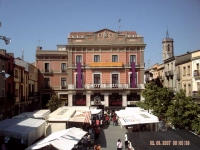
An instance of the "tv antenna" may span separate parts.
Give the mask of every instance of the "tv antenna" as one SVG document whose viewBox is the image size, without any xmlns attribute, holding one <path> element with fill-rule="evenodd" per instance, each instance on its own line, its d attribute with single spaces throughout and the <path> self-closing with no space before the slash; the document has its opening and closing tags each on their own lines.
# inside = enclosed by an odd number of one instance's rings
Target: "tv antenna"
<svg viewBox="0 0 200 150">
<path fill-rule="evenodd" d="M 120 32 L 121 24 L 121 19 L 118 20 L 119 25 L 119 29 L 118 32 Z"/>
<path fill-rule="evenodd" d="M 40 47 L 40 44 L 42 40 L 39 39 L 38 42 Z"/>
</svg>

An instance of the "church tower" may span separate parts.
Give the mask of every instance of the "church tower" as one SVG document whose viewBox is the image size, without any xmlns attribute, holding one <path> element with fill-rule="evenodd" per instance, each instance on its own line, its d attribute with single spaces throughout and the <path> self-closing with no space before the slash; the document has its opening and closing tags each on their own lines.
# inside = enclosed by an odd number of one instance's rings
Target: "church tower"
<svg viewBox="0 0 200 150">
<path fill-rule="evenodd" d="M 162 44 L 162 55 L 163 61 L 174 56 L 174 49 L 173 42 L 174 42 L 172 38 L 169 38 L 169 34 L 167 29 L 166 37 L 167 38 L 163 39 Z"/>
</svg>

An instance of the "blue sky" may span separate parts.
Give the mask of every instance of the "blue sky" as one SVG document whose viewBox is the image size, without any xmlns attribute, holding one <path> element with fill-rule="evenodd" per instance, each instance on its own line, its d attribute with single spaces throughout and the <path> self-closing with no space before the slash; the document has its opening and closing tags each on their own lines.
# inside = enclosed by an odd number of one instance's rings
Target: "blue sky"
<svg viewBox="0 0 200 150">
<path fill-rule="evenodd" d="M 11 38 L 12 42 L 8 45 L 5 45 L 3 41 L 0 41 L 0 48 L 6 49 L 9 52 L 13 52 L 16 57 L 21 57 L 22 47 L 24 50 L 24 60 L 30 62 L 35 62 L 35 56 L 36 48 L 41 40 L 40 45 L 45 49 L 55 50 L 58 43 L 59 44 L 67 44 L 67 37 L 70 32 L 81 31 L 96 31 L 105 28 L 117 31 L 118 29 L 118 20 L 121 19 L 121 31 L 135 31 L 144 37 L 144 40 L 147 45 L 145 49 L 145 58 L 146 68 L 148 65 L 148 59 L 151 65 L 162 62 L 162 41 L 166 36 L 166 31 L 168 27 L 170 37 L 174 39 L 174 45 L 175 55 L 179 55 L 191 51 L 200 49 L 200 0 L 98 0 L 100 1 L 92 0 L 0 0 L 0 21 L 2 22 L 2 26 L 0 29 L 0 35 L 4 35 Z"/>
</svg>

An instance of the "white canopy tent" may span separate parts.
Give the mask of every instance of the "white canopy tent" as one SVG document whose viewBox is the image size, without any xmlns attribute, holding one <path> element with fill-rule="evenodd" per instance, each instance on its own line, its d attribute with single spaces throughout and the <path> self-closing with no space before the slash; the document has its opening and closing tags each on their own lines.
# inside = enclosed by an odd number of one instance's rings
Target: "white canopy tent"
<svg viewBox="0 0 200 150">
<path fill-rule="evenodd" d="M 90 125 L 91 113 L 90 111 L 85 111 L 77 110 L 72 118 L 69 119 L 69 122 L 74 122 L 89 123 Z"/>
<path fill-rule="evenodd" d="M 68 129 L 59 131 L 54 133 L 50 135 L 44 139 L 34 144 L 26 149 L 26 150 L 30 150 L 39 149 L 46 146 L 51 145 L 60 150 L 71 150 L 82 138 L 87 132 L 83 131 L 82 129 L 73 127 L 73 128 Z"/>
<path fill-rule="evenodd" d="M 50 110 L 48 109 L 44 110 L 38 110 L 31 112 L 25 112 L 13 117 L 14 118 L 25 118 L 23 117 L 27 118 L 31 118 L 42 119 L 46 120 L 49 114 L 50 114 Z"/>
<path fill-rule="evenodd" d="M 93 114 L 97 114 L 101 112 L 103 110 L 101 109 L 90 109 L 92 115 Z"/>
<path fill-rule="evenodd" d="M 117 111 L 115 112 L 119 118 L 120 124 L 123 126 L 139 124 L 157 123 L 159 122 L 159 121 L 158 117 L 155 116 L 149 113 L 145 110 L 138 107 L 130 107 L 124 110 Z"/>
<path fill-rule="evenodd" d="M 44 135 L 45 129 L 45 120 L 36 119 L 28 118 L 17 118 L 13 119 L 8 119 L 1 121 L 0 122 L 0 136 L 10 137 L 14 138 L 21 139 L 24 141 L 27 141 L 27 144 L 30 145 L 37 139 Z"/>
</svg>

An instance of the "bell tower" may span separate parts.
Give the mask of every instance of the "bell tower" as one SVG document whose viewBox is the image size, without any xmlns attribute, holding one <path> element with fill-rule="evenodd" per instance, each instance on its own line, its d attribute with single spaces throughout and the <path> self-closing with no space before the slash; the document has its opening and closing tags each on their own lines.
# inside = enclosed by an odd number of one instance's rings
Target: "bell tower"
<svg viewBox="0 0 200 150">
<path fill-rule="evenodd" d="M 169 34 L 167 29 L 166 37 L 167 38 L 163 39 L 162 44 L 162 55 L 163 61 L 174 56 L 174 49 L 173 42 L 174 42 L 172 38 L 169 38 Z"/>
</svg>

